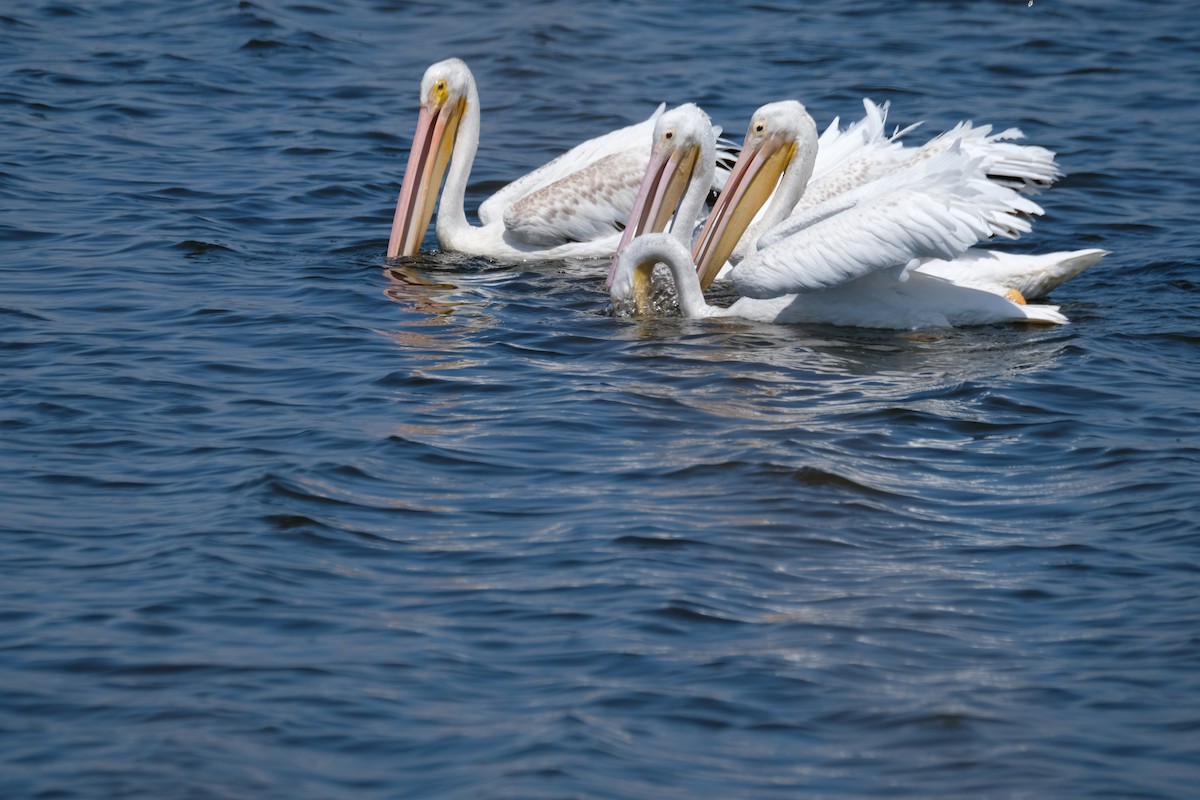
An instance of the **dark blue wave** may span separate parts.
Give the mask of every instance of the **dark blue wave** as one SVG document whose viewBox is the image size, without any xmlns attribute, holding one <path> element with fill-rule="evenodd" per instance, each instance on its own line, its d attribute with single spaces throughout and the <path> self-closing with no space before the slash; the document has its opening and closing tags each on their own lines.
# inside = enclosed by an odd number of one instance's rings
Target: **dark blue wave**
<svg viewBox="0 0 1200 800">
<path fill-rule="evenodd" d="M 1200 18 L 1185 3 L 911 2 L 621 4 L 389 2 L 75 3 L 52 0 L 0 13 L 0 793 L 23 797 L 1188 797 L 1196 785 L 1200 431 L 1195 208 L 1200 206 L 1194 110 L 1200 102 Z M 435 251 L 385 267 L 383 249 L 410 144 L 424 66 L 452 54 L 468 60 L 480 85 L 484 134 L 466 197 L 471 212 L 486 195 L 582 139 L 644 118 L 661 102 L 697 101 L 735 139 L 758 104 L 794 96 L 821 124 L 860 116 L 862 96 L 892 103 L 891 122 L 931 135 L 963 119 L 1009 127 L 1056 151 L 1067 177 L 1037 199 L 1047 211 L 1015 251 L 1105 247 L 1112 255 L 1053 294 L 1073 324 L 1053 329 L 1002 327 L 910 334 L 679 318 L 669 306 L 649 321 L 611 314 L 598 264 L 509 264 Z"/>
</svg>

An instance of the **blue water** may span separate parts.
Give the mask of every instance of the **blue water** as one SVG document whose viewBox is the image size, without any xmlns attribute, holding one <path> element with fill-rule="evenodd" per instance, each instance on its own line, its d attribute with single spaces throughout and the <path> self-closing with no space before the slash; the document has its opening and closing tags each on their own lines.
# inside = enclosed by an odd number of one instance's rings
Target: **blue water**
<svg viewBox="0 0 1200 800">
<path fill-rule="evenodd" d="M 494 3 L 357 0 L 72 3 L 37 0 L 0 9 L 0 797 L 15 798 L 194 798 L 1193 797 L 1200 779 L 1200 142 L 1200 16 L 1190 2 L 729 2 Z M 824 124 L 861 116 L 861 96 L 890 101 L 896 125 L 924 120 L 929 136 L 963 118 L 1022 128 L 1033 142 L 1056 149 L 1068 177 L 1040 198 L 1048 212 L 1016 250 L 1106 247 L 1113 255 L 1053 294 L 1073 324 L 1052 328 L 1004 326 L 913 334 L 610 315 L 600 270 L 575 263 L 511 265 L 434 253 L 389 270 L 382 257 L 427 64 L 454 54 L 471 64 L 483 99 L 483 135 L 467 205 L 583 138 L 644 118 L 660 102 L 697 101 L 737 139 L 758 104 L 795 96 Z"/>
</svg>

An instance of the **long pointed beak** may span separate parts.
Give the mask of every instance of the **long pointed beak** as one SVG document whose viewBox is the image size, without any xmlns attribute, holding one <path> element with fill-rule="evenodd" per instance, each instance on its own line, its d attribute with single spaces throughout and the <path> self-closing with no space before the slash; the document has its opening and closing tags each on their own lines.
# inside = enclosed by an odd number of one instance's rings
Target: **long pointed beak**
<svg viewBox="0 0 1200 800">
<path fill-rule="evenodd" d="M 707 290 L 755 217 L 776 188 L 796 149 L 794 141 L 778 136 L 769 136 L 761 142 L 742 150 L 719 197 L 702 230 L 693 253 L 702 290 Z"/>
<path fill-rule="evenodd" d="M 386 255 L 388 259 L 417 254 L 433 216 L 434 206 L 453 148 L 457 129 L 465 103 L 465 99 L 451 105 L 426 103 L 421 107 L 394 217 Z"/>
<path fill-rule="evenodd" d="M 693 146 L 680 150 L 673 147 L 662 152 L 656 147 L 653 152 L 642 182 L 639 187 L 631 213 L 612 261 L 606 282 L 606 288 L 611 285 L 622 252 L 633 238 L 644 233 L 665 231 L 668 223 L 675 212 L 696 168 L 700 153 L 699 147 Z"/>
</svg>

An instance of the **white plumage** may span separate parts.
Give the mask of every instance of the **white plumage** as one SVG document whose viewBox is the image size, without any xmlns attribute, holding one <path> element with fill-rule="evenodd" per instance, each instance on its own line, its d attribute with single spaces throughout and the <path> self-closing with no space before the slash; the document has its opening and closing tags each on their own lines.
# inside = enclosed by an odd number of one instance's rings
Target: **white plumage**
<svg viewBox="0 0 1200 800">
<path fill-rule="evenodd" d="M 1044 254 L 1021 254 L 992 249 L 973 248 L 951 260 L 933 259 L 922 262 L 918 268 L 918 272 L 947 279 L 959 284 L 1002 294 L 1015 291 L 1027 300 L 1046 297 L 1053 289 L 1094 265 L 1110 251 L 1094 248 Z"/>
<path fill-rule="evenodd" d="M 650 274 L 657 263 L 666 265 L 672 274 L 681 313 L 688 318 L 735 317 L 774 323 L 813 323 L 855 327 L 912 330 L 928 328 L 1015 322 L 1067 323 L 1056 306 L 1015 303 L 989 291 L 960 286 L 949 281 L 899 267 L 873 272 L 826 290 L 759 298 L 742 296 L 726 308 L 706 303 L 687 249 L 667 233 L 648 233 L 636 238 L 620 253 L 610 292 L 614 307 L 621 308 L 632 302 L 635 313 L 644 314 L 650 310 Z"/>
</svg>

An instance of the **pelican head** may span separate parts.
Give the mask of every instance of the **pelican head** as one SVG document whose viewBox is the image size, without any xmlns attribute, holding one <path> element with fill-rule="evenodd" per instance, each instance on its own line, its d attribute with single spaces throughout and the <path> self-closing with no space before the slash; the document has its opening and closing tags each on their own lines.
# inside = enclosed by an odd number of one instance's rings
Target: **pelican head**
<svg viewBox="0 0 1200 800">
<path fill-rule="evenodd" d="M 740 153 L 721 194 L 702 230 L 693 253 L 702 288 L 707 289 L 759 211 L 781 184 L 784 173 L 790 169 L 799 172 L 791 183 L 798 186 L 788 208 L 795 203 L 811 175 L 818 138 L 815 122 L 801 103 L 791 100 L 771 103 L 760 107 L 752 117 Z"/>
<path fill-rule="evenodd" d="M 642 254 L 642 248 L 634 247 L 626 247 L 617 253 L 610 271 L 609 290 L 613 308 L 619 310 L 631 310 L 636 316 L 648 316 L 653 308 L 652 276 L 656 263 L 652 254 L 646 255 Z M 648 235 L 635 240 L 639 245 L 653 236 L 667 236 L 661 233 Z"/>
<path fill-rule="evenodd" d="M 416 255 L 432 219 L 435 202 L 454 147 L 459 126 L 470 100 L 476 96 L 473 76 L 465 63 L 456 57 L 432 64 L 426 71 L 421 82 L 421 106 L 396 210 L 386 256 L 391 257 Z"/>
<path fill-rule="evenodd" d="M 671 231 L 683 241 L 689 241 L 702 196 L 686 210 L 681 205 L 686 191 L 694 182 L 707 194 L 707 187 L 712 181 L 715 159 L 716 135 L 708 115 L 696 105 L 688 103 L 664 112 L 655 125 L 650 159 L 611 265 L 607 283 L 611 286 L 621 253 L 633 238 L 645 233 L 665 231 L 673 215 L 676 219 Z"/>
</svg>

